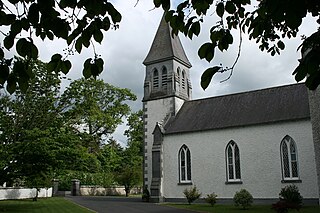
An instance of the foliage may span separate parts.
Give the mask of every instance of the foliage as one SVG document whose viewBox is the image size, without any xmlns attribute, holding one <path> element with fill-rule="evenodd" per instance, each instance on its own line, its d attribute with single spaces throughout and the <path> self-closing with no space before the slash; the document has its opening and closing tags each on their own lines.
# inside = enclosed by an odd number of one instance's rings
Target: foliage
<svg viewBox="0 0 320 213">
<path fill-rule="evenodd" d="M 92 1 L 78 0 L 10 0 L 6 1 L 0 1 L 0 24 L 1 30 L 4 36 L 3 45 L 8 51 L 15 47 L 17 54 L 26 60 L 19 64 L 13 63 L 12 58 L 8 58 L 9 54 L 1 48 L 0 51 L 0 86 L 3 86 L 6 81 L 8 91 L 12 94 L 17 86 L 24 92 L 28 86 L 28 81 L 33 77 L 30 73 L 30 60 L 38 57 L 39 51 L 34 42 L 34 38 L 39 38 L 48 43 L 48 40 L 61 39 L 65 41 L 67 46 L 64 57 L 58 53 L 53 55 L 48 65 L 48 70 L 57 72 L 68 73 L 72 66 L 71 62 L 66 58 L 76 52 L 81 53 L 83 47 L 87 48 L 95 42 L 101 43 L 103 39 L 103 32 L 112 29 L 117 29 L 121 20 L 121 15 L 114 7 L 112 3 L 104 0 L 96 0 Z M 83 65 L 83 76 L 87 78 L 93 76 L 97 76 L 102 72 L 104 63 L 103 59 L 99 57 L 94 48 L 94 57 L 86 59 Z"/>
<path fill-rule="evenodd" d="M 217 202 L 216 201 L 217 196 L 214 192 L 210 194 L 207 194 L 207 198 L 206 196 L 205 201 L 208 203 L 212 205 L 210 206 L 215 206 L 213 205 Z"/>
<path fill-rule="evenodd" d="M 238 192 L 236 192 L 233 198 L 234 202 L 236 206 L 240 206 L 239 205 L 243 207 L 243 209 L 246 209 L 251 206 L 252 202 L 253 202 L 253 198 L 251 194 L 245 189 L 242 189 Z"/>
<path fill-rule="evenodd" d="M 126 197 L 128 197 L 130 192 L 133 187 L 141 184 L 142 179 L 141 175 L 142 173 L 142 169 L 138 167 L 132 167 L 129 165 L 123 165 L 121 171 L 118 173 L 116 178 L 119 185 L 123 185 L 125 189 L 126 195 Z"/>
<path fill-rule="evenodd" d="M 136 100 L 136 96 L 128 89 L 124 89 L 113 86 L 98 79 L 91 78 L 87 79 L 82 78 L 78 80 L 73 81 L 65 91 L 61 97 L 59 105 L 68 121 L 70 125 L 74 126 L 82 134 L 81 137 L 86 138 L 84 146 L 88 148 L 93 152 L 98 152 L 99 147 L 105 138 L 107 138 L 112 133 L 113 133 L 117 126 L 122 123 L 123 117 L 128 115 L 130 111 L 130 108 L 126 101 L 132 100 Z"/>
<path fill-rule="evenodd" d="M 190 204 L 196 200 L 200 198 L 201 194 L 198 190 L 196 186 L 188 188 L 186 188 L 183 192 L 183 193 L 185 196 L 188 202 L 188 204 Z"/>
<path fill-rule="evenodd" d="M 243 212 L 262 213 L 268 213 L 272 212 L 270 209 L 270 205 L 253 205 L 250 209 L 246 210 L 238 209 L 233 206 L 235 205 L 221 204 L 216 204 L 213 209 L 210 205 L 209 205 L 197 203 L 192 205 L 177 203 L 164 203 L 166 204 L 161 204 L 163 205 L 181 209 L 190 210 L 196 212 L 202 212 L 223 213 L 239 213 Z M 319 212 L 320 210 L 320 205 L 315 205 L 317 206 L 305 206 L 299 210 L 299 213 L 312 213 Z M 296 212 L 294 211 L 290 211 L 291 213 Z"/>
<path fill-rule="evenodd" d="M 81 185 L 94 186 L 101 186 L 105 188 L 109 187 L 113 185 L 114 185 L 114 177 L 112 173 L 107 173 L 103 172 L 97 173 L 92 173 L 80 171 L 65 171 L 57 176 L 56 176 L 59 180 L 59 190 L 64 191 L 70 191 L 72 179 L 76 179 L 80 180 Z"/>
<path fill-rule="evenodd" d="M 295 185 L 288 185 L 283 188 L 282 187 L 280 194 L 279 192 L 280 199 L 284 200 L 290 203 L 295 203 L 293 204 L 301 205 L 302 203 L 303 198 L 300 193 L 298 187 Z"/>
<path fill-rule="evenodd" d="M 98 157 L 99 161 L 101 162 L 102 168 L 103 171 L 112 173 L 114 174 L 120 171 L 122 165 L 123 157 L 124 159 L 123 153 L 123 149 L 112 137 L 108 142 L 108 143 L 103 145 L 100 149 L 100 151 Z"/>
<path fill-rule="evenodd" d="M 285 40 L 296 37 L 303 20 L 307 15 L 311 15 L 317 19 L 317 23 L 320 24 L 320 2 L 316 0 L 303 1 L 297 0 L 285 0 L 281 1 L 275 0 L 263 0 L 255 2 L 248 0 L 221 0 L 187 1 L 189 0 L 178 1 L 176 9 L 170 9 L 170 0 L 154 0 L 155 7 L 162 7 L 166 13 L 166 21 L 169 22 L 172 28 L 172 34 L 176 35 L 180 32 L 191 39 L 200 34 L 202 24 L 205 16 L 209 14 L 215 14 L 219 20 L 216 25 L 212 26 L 209 33 L 210 41 L 205 43 L 199 48 L 198 53 L 200 59 L 205 59 L 210 63 L 213 59 L 217 49 L 222 52 L 228 50 L 233 43 L 233 31 L 238 30 L 240 39 L 239 51 L 234 64 L 230 67 L 214 66 L 206 70 L 203 74 L 201 80 L 201 85 L 203 89 L 207 88 L 214 74 L 230 71 L 229 79 L 239 58 L 241 49 L 242 34 L 245 33 L 249 35 L 249 39 L 255 40 L 261 51 L 266 51 L 273 56 L 281 51 L 285 49 Z M 302 58 L 299 62 L 298 66 L 294 71 L 295 78 L 298 82 L 306 78 L 306 85 L 314 91 L 320 83 L 320 63 L 318 59 L 320 56 L 320 28 L 310 36 L 305 38 L 301 45 L 301 50 Z M 215 13 L 210 12 L 211 6 L 215 6 Z M 258 6 L 253 6 L 256 2 Z"/>
<path fill-rule="evenodd" d="M 142 200 L 146 202 L 149 202 L 150 198 L 150 193 L 148 189 L 148 187 L 144 187 L 142 196 Z"/>
<path fill-rule="evenodd" d="M 45 68 L 45 64 L 39 61 L 32 61 L 30 73 L 35 76 L 32 80 L 32 86 L 27 89 L 24 94 L 18 89 L 13 97 L 5 94 L 1 96 L 0 129 L 1 152 L 6 153 L 5 158 L 0 159 L 2 167 L 0 169 L 1 182 L 11 182 L 16 179 L 20 179 L 25 185 L 38 188 L 48 186 L 48 180 L 52 178 L 53 171 L 58 164 L 55 155 L 59 149 L 59 145 L 55 139 L 58 129 L 63 126 L 60 119 L 57 115 L 58 113 L 54 106 L 56 97 L 58 93 L 60 80 L 57 74 L 53 72 L 48 72 Z M 16 59 L 16 64 L 22 63 L 21 59 Z"/>
<path fill-rule="evenodd" d="M 135 112 L 131 113 L 127 120 L 127 125 L 129 128 L 123 133 L 127 136 L 128 140 L 128 147 L 130 147 L 132 149 L 138 150 L 138 154 L 141 156 L 143 156 L 143 111 L 141 110 L 137 111 L 139 112 Z"/>
</svg>

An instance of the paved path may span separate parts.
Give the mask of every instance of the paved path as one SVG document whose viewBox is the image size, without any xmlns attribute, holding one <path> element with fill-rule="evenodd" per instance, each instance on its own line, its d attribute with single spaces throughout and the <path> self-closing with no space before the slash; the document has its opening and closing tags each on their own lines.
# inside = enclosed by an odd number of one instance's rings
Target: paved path
<svg viewBox="0 0 320 213">
<path fill-rule="evenodd" d="M 195 212 L 179 209 L 173 208 L 156 204 L 151 203 L 141 202 L 141 198 L 129 198 L 121 197 L 87 196 L 67 196 L 66 198 L 78 204 L 87 208 L 95 211 L 99 213 L 128 213 L 126 212 L 133 213 L 172 213 L 193 213 Z"/>
</svg>

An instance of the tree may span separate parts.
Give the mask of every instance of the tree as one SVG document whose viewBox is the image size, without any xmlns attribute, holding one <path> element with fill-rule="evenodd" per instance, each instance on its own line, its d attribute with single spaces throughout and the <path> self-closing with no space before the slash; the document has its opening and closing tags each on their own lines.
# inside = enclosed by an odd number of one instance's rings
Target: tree
<svg viewBox="0 0 320 213">
<path fill-rule="evenodd" d="M 154 0 L 155 7 L 162 7 L 166 13 L 165 19 L 173 29 L 172 34 L 176 35 L 180 32 L 192 39 L 193 35 L 198 36 L 201 30 L 201 25 L 203 21 L 203 17 L 207 15 L 210 7 L 215 6 L 215 13 L 220 21 L 210 29 L 210 41 L 204 44 L 199 48 L 198 53 L 200 58 L 211 62 L 214 57 L 215 50 L 218 49 L 222 52 L 228 50 L 229 46 L 233 44 L 233 38 L 232 31 L 239 30 L 240 34 L 240 40 L 242 40 L 242 33 L 247 33 L 250 39 L 254 39 L 258 44 L 261 51 L 266 51 L 272 55 L 279 54 L 285 47 L 284 39 L 296 37 L 303 20 L 307 14 L 317 18 L 317 23 L 320 24 L 320 1 L 316 0 L 263 0 L 257 1 L 258 5 L 254 7 L 255 1 L 245 0 L 204 0 L 200 1 L 194 0 L 188 0 L 178 1 L 179 3 L 175 9 L 170 9 L 170 0 Z M 310 36 L 305 38 L 300 47 L 301 51 L 302 57 L 299 61 L 298 67 L 294 70 L 293 74 L 298 82 L 306 78 L 305 84 L 309 89 L 313 90 L 317 88 L 320 83 L 320 47 L 320 28 Z M 230 71 L 229 79 L 240 55 L 241 47 L 240 43 L 238 56 L 232 67 L 213 66 L 204 71 L 201 78 L 201 85 L 203 89 L 207 88 L 214 74 Z"/>
<path fill-rule="evenodd" d="M 143 114 L 142 110 L 139 111 L 131 114 L 128 119 L 128 123 L 129 129 L 125 131 L 125 134 L 128 138 L 128 143 L 126 148 L 123 152 L 123 157 L 121 169 L 117 175 L 117 179 L 119 184 L 124 185 L 126 193 L 126 196 L 128 196 L 133 186 L 141 185 L 142 181 L 143 155 L 143 122 L 142 118 Z"/>
<path fill-rule="evenodd" d="M 15 46 L 18 55 L 25 59 L 22 66 L 18 68 L 13 62 L 13 58 L 7 58 L 4 50 L 0 48 L 0 86 L 3 87 L 5 82 L 7 83 L 6 89 L 12 94 L 18 85 L 22 91 L 26 91 L 29 79 L 33 77 L 29 72 L 31 59 L 37 59 L 39 52 L 37 47 L 33 41 L 35 37 L 39 38 L 46 42 L 47 40 L 62 39 L 66 42 L 68 47 L 65 52 L 64 56 L 57 53 L 52 56 L 48 66 L 49 71 L 68 73 L 72 66 L 71 62 L 66 58 L 76 52 L 81 53 L 83 47 L 94 46 L 93 42 L 101 43 L 103 39 L 103 31 L 107 31 L 111 29 L 118 29 L 118 25 L 121 20 L 121 14 L 114 8 L 113 4 L 105 0 L 94 0 L 90 1 L 86 0 L 10 0 L 6 1 L 0 1 L 0 20 L 1 31 L 4 36 L 3 45 L 7 50 L 11 50 Z M 83 75 L 87 78 L 93 76 L 97 76 L 102 72 L 104 63 L 103 59 L 97 54 L 93 47 L 94 57 L 86 59 L 83 66 Z"/>
<path fill-rule="evenodd" d="M 63 94 L 62 94 L 59 105 L 63 112 L 63 114 L 69 122 L 69 124 L 74 126 L 81 134 L 81 136 L 85 142 L 84 146 L 88 147 L 93 152 L 98 152 L 101 143 L 115 130 L 117 126 L 123 122 L 122 119 L 130 113 L 130 108 L 126 101 L 136 100 L 136 96 L 128 89 L 124 89 L 118 88 L 99 80 L 93 78 L 85 79 L 83 78 L 78 80 L 73 81 Z"/>
<path fill-rule="evenodd" d="M 127 143 L 128 148 L 132 150 L 134 149 L 136 154 L 142 157 L 143 157 L 143 111 L 141 110 L 137 111 L 139 112 L 135 112 L 130 115 L 127 120 L 127 125 L 129 128 L 123 133 L 127 136 L 128 140 L 128 145 Z"/>
<path fill-rule="evenodd" d="M 31 65 L 30 74 L 34 75 L 31 86 L 23 93 L 19 90 L 12 96 L 2 95 L 0 101 L 1 105 L 0 114 L 0 134 L 1 152 L 5 154 L 1 161 L 1 166 L 0 170 L 1 182 L 12 182 L 19 180 L 26 185 L 38 189 L 34 199 L 36 200 L 40 187 L 47 187 L 51 182 L 54 169 L 58 166 L 55 156 L 60 147 L 55 138 L 62 124 L 55 106 L 55 99 L 58 93 L 60 83 L 59 76 L 53 72 L 48 72 L 45 68 L 45 64 L 39 61 L 31 61 Z M 23 62 L 21 59 L 16 59 L 15 66 L 22 66 Z"/>
</svg>

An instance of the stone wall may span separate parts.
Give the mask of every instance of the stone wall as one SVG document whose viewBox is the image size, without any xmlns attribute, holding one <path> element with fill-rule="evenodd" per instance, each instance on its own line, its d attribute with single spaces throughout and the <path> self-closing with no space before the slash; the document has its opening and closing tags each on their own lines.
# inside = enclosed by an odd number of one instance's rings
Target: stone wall
<svg viewBox="0 0 320 213">
<path fill-rule="evenodd" d="M 36 189 L 34 187 L 33 189 L 27 188 L 23 188 L 7 187 L 3 187 L 5 188 L 0 188 L 0 200 L 22 199 L 26 199 L 35 197 L 36 193 Z M 41 189 L 38 195 L 39 199 L 41 197 L 52 197 L 52 188 L 44 189 L 45 188 Z"/>
<path fill-rule="evenodd" d="M 121 195 L 125 195 L 125 192 L 124 187 L 119 186 L 117 187 L 113 187 L 105 188 L 97 186 L 81 186 L 80 189 L 80 195 L 85 196 L 99 196 L 112 195 L 116 196 Z M 130 194 L 141 194 L 142 192 L 142 188 L 138 187 L 134 187 L 136 188 L 131 189 Z"/>
</svg>

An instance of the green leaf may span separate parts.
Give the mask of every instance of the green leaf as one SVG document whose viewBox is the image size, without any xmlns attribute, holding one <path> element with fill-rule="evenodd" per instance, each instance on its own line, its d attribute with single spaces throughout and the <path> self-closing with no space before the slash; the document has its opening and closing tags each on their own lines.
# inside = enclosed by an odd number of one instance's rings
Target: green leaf
<svg viewBox="0 0 320 213">
<path fill-rule="evenodd" d="M 8 36 L 6 36 L 3 42 L 4 42 L 4 47 L 8 50 L 10 50 L 14 44 L 14 36 L 10 35 Z"/>
<path fill-rule="evenodd" d="M 209 63 L 213 58 L 214 56 L 214 52 L 215 46 L 211 43 L 206 43 L 204 44 L 199 48 L 198 53 L 198 54 L 200 58 L 201 59 L 205 58 Z"/>
<path fill-rule="evenodd" d="M 5 14 L 7 15 L 3 16 L 2 25 L 9 25 L 13 24 L 16 20 L 16 15 L 12 14 Z"/>
<path fill-rule="evenodd" d="M 213 76 L 213 75 L 217 73 L 222 68 L 219 66 L 216 66 L 209 68 L 202 74 L 201 79 L 201 86 L 203 89 L 204 91 L 207 88 L 210 83 Z"/>
<path fill-rule="evenodd" d="M 25 57 L 27 54 L 28 49 L 27 45 L 28 47 L 28 41 L 24 38 L 20 38 L 22 39 L 19 39 L 16 45 L 16 50 L 19 55 L 23 57 Z"/>
<path fill-rule="evenodd" d="M 0 84 L 4 84 L 8 78 L 9 74 L 9 67 L 6 65 L 0 65 Z"/>
<path fill-rule="evenodd" d="M 82 37 L 79 37 L 76 42 L 75 44 L 75 48 L 78 53 L 81 53 L 82 47 Z"/>
<path fill-rule="evenodd" d="M 84 64 L 83 72 L 83 76 L 87 79 L 91 77 L 92 76 L 91 67 L 91 63 L 92 59 L 90 58 L 86 60 Z"/>
<path fill-rule="evenodd" d="M 155 0 L 153 1 L 156 8 L 160 7 L 161 3 L 162 5 L 162 0 Z"/>
<path fill-rule="evenodd" d="M 60 62 L 51 61 L 47 64 L 47 68 L 49 72 L 55 71 L 57 66 L 59 63 Z"/>
<path fill-rule="evenodd" d="M 106 31 L 108 31 L 110 28 L 110 19 L 107 17 L 106 16 L 103 20 L 102 24 L 102 28 Z"/>
<path fill-rule="evenodd" d="M 230 14 L 234 14 L 236 12 L 236 8 L 233 2 L 229 1 L 227 1 L 225 6 L 225 10 Z"/>
<path fill-rule="evenodd" d="M 200 23 L 198 22 L 194 22 L 191 27 L 190 30 L 191 32 L 192 30 L 193 34 L 196 34 L 194 35 L 198 36 L 200 32 Z"/>
<path fill-rule="evenodd" d="M 1 61 L 4 57 L 4 50 L 3 52 L 2 48 L 0 48 L 0 59 Z"/>
<path fill-rule="evenodd" d="M 300 62 L 300 65 L 294 70 L 293 75 L 295 75 L 295 80 L 298 82 L 302 80 L 306 77 L 307 73 L 307 71 L 306 67 L 302 64 Z"/>
<path fill-rule="evenodd" d="M 51 57 L 51 61 L 56 61 L 54 62 L 61 61 L 62 57 L 63 56 L 59 54 L 55 54 Z"/>
<path fill-rule="evenodd" d="M 217 5 L 216 10 L 216 12 L 219 17 L 223 17 L 224 11 L 224 6 L 223 2 L 221 2 Z"/>
<path fill-rule="evenodd" d="M 281 41 L 279 40 L 277 44 L 278 47 L 282 50 L 284 50 L 285 46 L 285 44 Z"/>
<path fill-rule="evenodd" d="M 60 65 L 61 71 L 65 74 L 67 74 L 70 70 L 72 65 L 70 61 L 68 60 L 64 61 L 62 61 L 61 66 Z"/>
<path fill-rule="evenodd" d="M 34 4 L 31 4 L 30 8 L 29 6 L 28 18 L 30 22 L 30 23 L 35 24 L 37 24 L 39 21 L 39 7 L 37 3 L 32 3 Z"/>
<path fill-rule="evenodd" d="M 101 44 L 101 42 L 103 39 L 103 35 L 101 31 L 100 30 L 96 30 L 93 36 L 95 40 L 96 41 Z"/>
<path fill-rule="evenodd" d="M 12 74 L 10 74 L 7 80 L 7 84 L 6 88 L 9 93 L 12 94 L 15 92 L 16 88 L 16 79 L 14 75 Z"/>
</svg>

